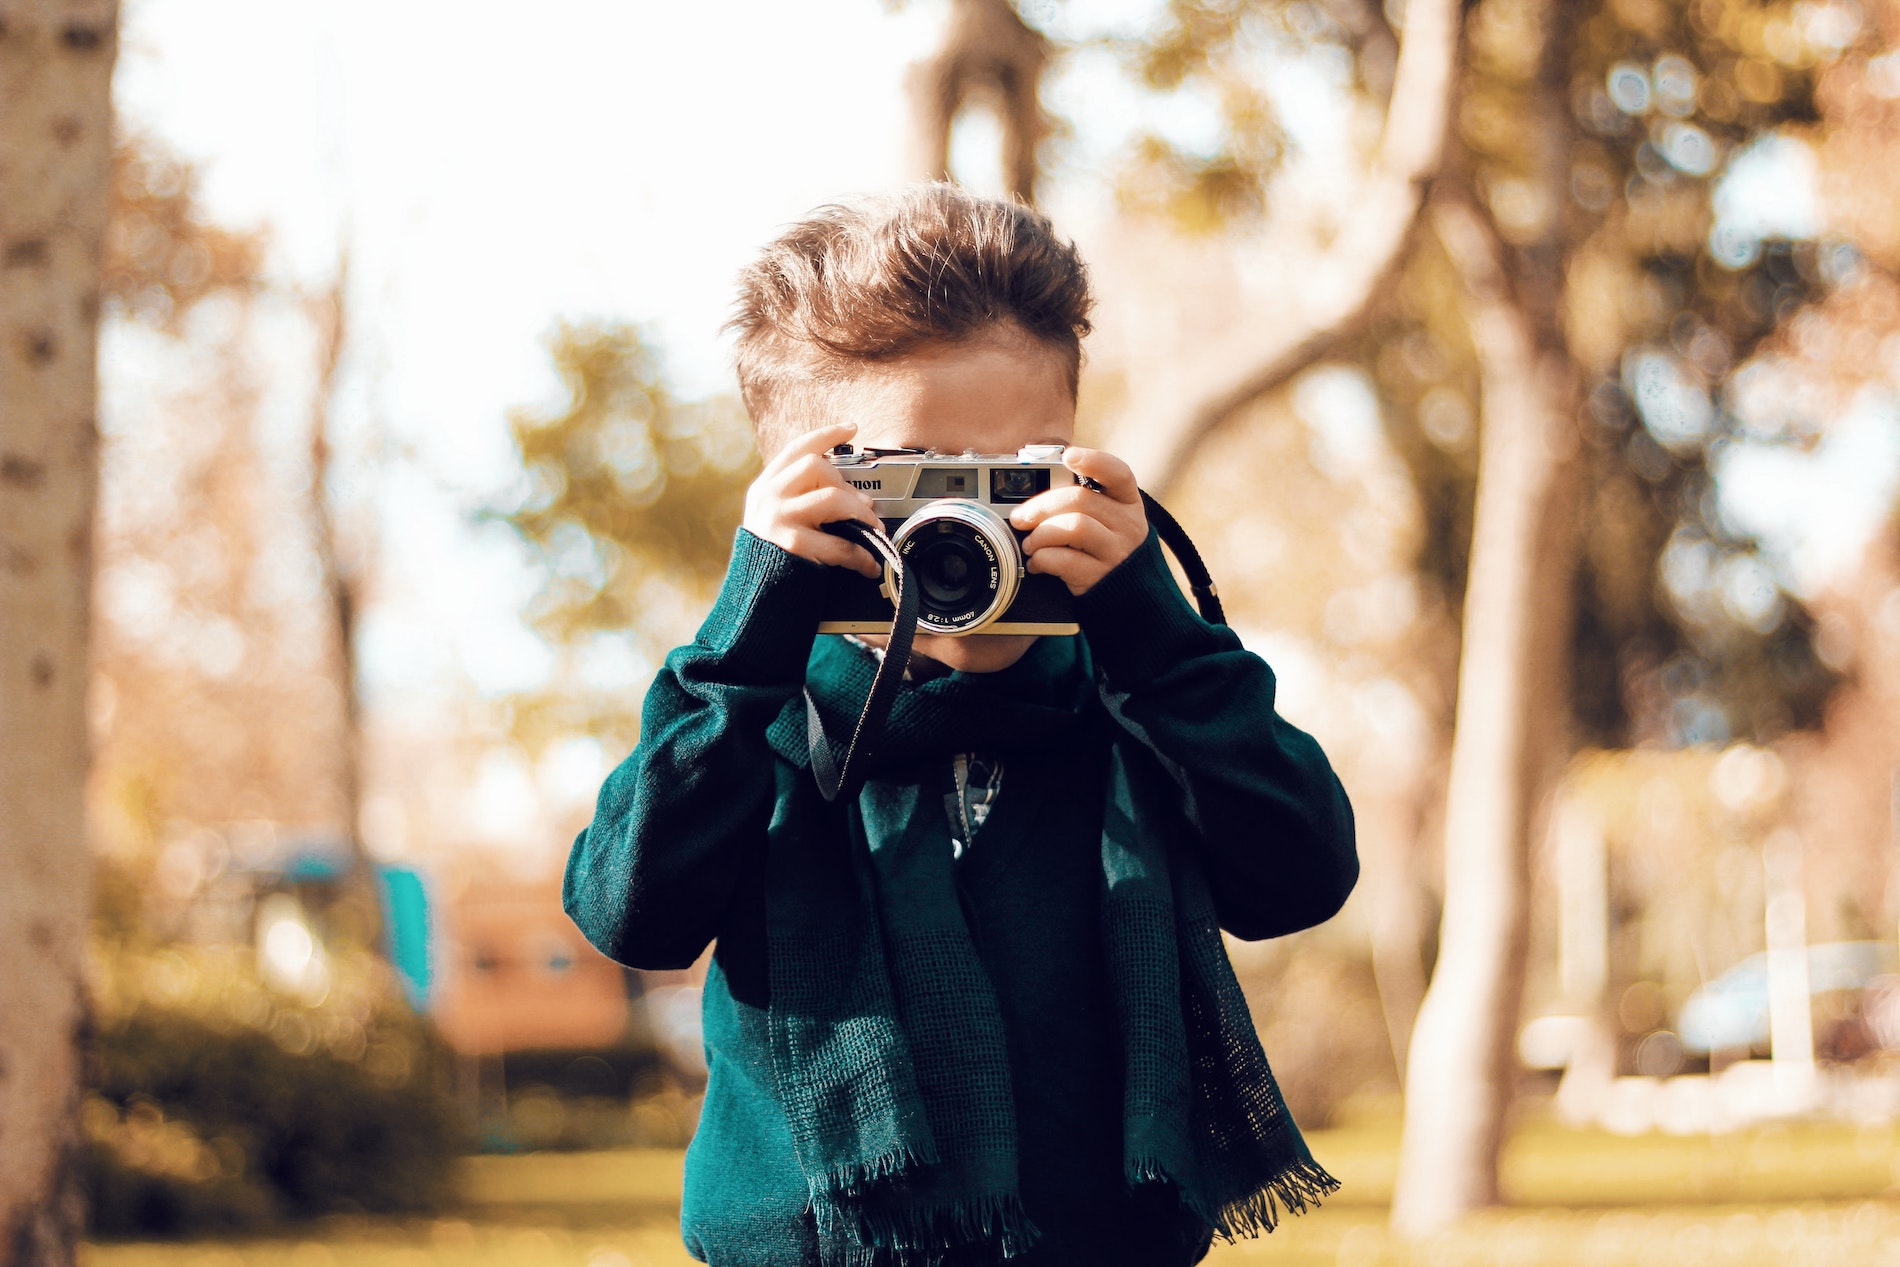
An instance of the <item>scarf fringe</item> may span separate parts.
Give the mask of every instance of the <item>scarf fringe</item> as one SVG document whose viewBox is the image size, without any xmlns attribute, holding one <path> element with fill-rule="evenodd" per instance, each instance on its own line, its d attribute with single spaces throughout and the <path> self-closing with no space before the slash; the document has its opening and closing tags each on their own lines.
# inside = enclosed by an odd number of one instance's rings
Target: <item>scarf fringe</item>
<svg viewBox="0 0 1900 1267">
<path fill-rule="evenodd" d="M 1284 1215 L 1301 1215 L 1341 1188 L 1340 1182 L 1313 1160 L 1304 1157 L 1281 1170 L 1257 1190 L 1209 1210 L 1169 1173 L 1158 1159 L 1151 1157 L 1138 1160 L 1132 1168 L 1130 1183 L 1168 1182 L 1174 1187 L 1180 1200 L 1229 1244 L 1243 1236 L 1251 1238 L 1273 1232 Z"/>
<path fill-rule="evenodd" d="M 869 1159 L 832 1168 L 811 1182 L 810 1189 L 811 1202 L 816 1208 L 822 1202 L 861 1195 L 873 1184 L 939 1161 L 934 1146 L 927 1142 L 921 1147 L 908 1143 L 901 1143 L 889 1151 Z"/>
<path fill-rule="evenodd" d="M 1022 1255 L 1041 1234 L 1027 1215 L 1016 1193 L 994 1193 L 971 1199 L 894 1211 L 864 1208 L 860 1203 L 845 1206 L 817 1197 L 811 1205 L 822 1242 L 843 1242 L 844 1255 L 841 1260 L 826 1255 L 827 1267 L 836 1262 L 841 1267 L 917 1267 L 938 1262 L 947 1251 L 975 1243 L 995 1245 L 1006 1259 Z"/>
</svg>

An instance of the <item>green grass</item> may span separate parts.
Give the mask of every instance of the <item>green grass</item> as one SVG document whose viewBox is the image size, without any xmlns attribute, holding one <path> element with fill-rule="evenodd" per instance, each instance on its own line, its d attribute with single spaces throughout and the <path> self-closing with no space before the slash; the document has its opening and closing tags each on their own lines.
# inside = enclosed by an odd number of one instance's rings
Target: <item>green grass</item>
<svg viewBox="0 0 1900 1267">
<path fill-rule="evenodd" d="M 1533 1121 L 1516 1133 L 1506 1154 L 1504 1179 L 1511 1206 L 1473 1218 L 1456 1233 L 1401 1247 L 1386 1232 L 1386 1210 L 1396 1166 L 1397 1124 L 1383 1118 L 1310 1135 L 1315 1153 L 1346 1185 L 1322 1210 L 1288 1222 L 1266 1239 L 1216 1246 L 1207 1267 L 1268 1263 L 1282 1267 L 1742 1267 L 1900 1267 L 1900 1137 L 1893 1127 L 1814 1123 L 1764 1128 L 1721 1136 L 1624 1138 Z M 690 1262 L 676 1232 L 680 1153 L 656 1149 L 467 1159 L 463 1167 L 463 1207 L 437 1219 L 337 1219 L 270 1238 L 172 1243 L 99 1243 L 85 1247 L 84 1267 L 625 1267 L 683 1267 Z"/>
</svg>

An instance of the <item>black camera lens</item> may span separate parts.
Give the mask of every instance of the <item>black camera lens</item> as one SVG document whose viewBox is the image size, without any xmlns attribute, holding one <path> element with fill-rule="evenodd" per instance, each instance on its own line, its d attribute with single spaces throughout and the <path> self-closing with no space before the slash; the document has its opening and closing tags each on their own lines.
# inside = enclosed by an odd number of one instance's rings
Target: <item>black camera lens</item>
<svg viewBox="0 0 1900 1267">
<path fill-rule="evenodd" d="M 908 581 L 919 594 L 919 627 L 923 632 L 955 636 L 979 631 L 1009 608 L 1022 577 L 1022 560 L 1016 537 L 1005 519 L 985 503 L 952 497 L 933 501 L 908 519 L 893 536 Z"/>
<path fill-rule="evenodd" d="M 991 569 L 987 558 L 968 535 L 950 524 L 942 524 L 910 553 L 908 562 L 921 586 L 925 606 L 938 612 L 957 612 L 967 608 L 980 589 L 987 589 Z"/>
<path fill-rule="evenodd" d="M 1009 504 L 1026 502 L 1050 487 L 1050 474 L 1047 468 L 1025 468 L 997 467 L 991 469 L 991 502 Z"/>
</svg>

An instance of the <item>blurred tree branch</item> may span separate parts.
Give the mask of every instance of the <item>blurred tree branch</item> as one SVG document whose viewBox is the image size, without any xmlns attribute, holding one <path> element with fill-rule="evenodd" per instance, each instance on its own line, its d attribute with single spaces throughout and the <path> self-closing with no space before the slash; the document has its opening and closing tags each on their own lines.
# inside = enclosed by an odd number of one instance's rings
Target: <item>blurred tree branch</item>
<svg viewBox="0 0 1900 1267">
<path fill-rule="evenodd" d="M 913 66 L 908 81 L 918 164 L 930 179 L 951 179 L 949 142 L 958 117 L 971 103 L 982 103 L 995 109 L 1003 130 L 1002 167 L 1008 191 L 1026 203 L 1034 203 L 1039 166 L 1038 149 L 1051 127 L 1041 105 L 1040 83 L 1051 52 L 1048 39 L 1025 23 L 1010 0 L 954 0 L 939 52 Z"/>
<path fill-rule="evenodd" d="M 105 295 L 127 316 L 174 335 L 181 333 L 183 319 L 199 302 L 215 294 L 251 295 L 260 291 L 267 238 L 263 231 L 235 232 L 208 222 L 196 202 L 196 173 L 191 165 L 147 133 L 132 132 L 119 135 L 112 152 L 112 216 L 106 237 L 103 282 Z"/>
<path fill-rule="evenodd" d="M 1336 347 L 1362 317 L 1380 283 L 1396 266 L 1440 157 L 1455 81 L 1460 16 L 1458 0 L 1408 0 L 1381 140 L 1348 218 L 1328 245 L 1317 251 L 1300 271 L 1312 278 L 1277 311 L 1255 311 L 1216 340 L 1198 349 L 1163 380 L 1143 386 L 1123 410 L 1108 445 L 1129 461 L 1149 489 L 1163 493 L 1190 459 L 1200 442 L 1239 407 L 1284 383 Z"/>
<path fill-rule="evenodd" d="M 356 638 L 368 567 L 366 530 L 358 531 L 354 550 L 341 534 L 334 498 L 333 409 L 338 378 L 349 333 L 350 252 L 347 246 L 340 248 L 332 277 L 323 290 L 304 298 L 303 306 L 316 338 L 316 371 L 310 399 L 308 502 L 312 543 L 332 634 L 337 694 L 341 703 L 338 766 L 343 836 L 351 863 L 346 885 L 351 899 L 349 918 L 361 943 L 381 953 L 382 919 L 374 865 L 363 839 L 364 710 L 360 687 Z"/>
</svg>

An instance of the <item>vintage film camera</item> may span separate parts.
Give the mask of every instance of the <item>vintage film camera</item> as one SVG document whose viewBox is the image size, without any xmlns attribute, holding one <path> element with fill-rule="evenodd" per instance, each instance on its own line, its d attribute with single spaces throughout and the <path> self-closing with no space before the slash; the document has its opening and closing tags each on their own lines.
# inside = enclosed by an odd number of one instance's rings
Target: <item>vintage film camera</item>
<svg viewBox="0 0 1900 1267">
<path fill-rule="evenodd" d="M 952 636 L 979 634 L 1070 635 L 1078 632 L 1070 592 L 1057 577 L 1027 574 L 1020 533 L 1008 524 L 1009 510 L 1047 490 L 1083 482 L 1062 463 L 1062 444 L 1028 445 L 1012 455 L 836 447 L 829 456 L 847 482 L 869 495 L 920 596 L 918 632 Z M 844 569 L 831 569 L 819 633 L 885 633 L 894 617 L 889 566 L 882 584 Z"/>
</svg>

